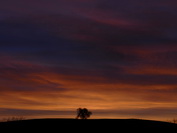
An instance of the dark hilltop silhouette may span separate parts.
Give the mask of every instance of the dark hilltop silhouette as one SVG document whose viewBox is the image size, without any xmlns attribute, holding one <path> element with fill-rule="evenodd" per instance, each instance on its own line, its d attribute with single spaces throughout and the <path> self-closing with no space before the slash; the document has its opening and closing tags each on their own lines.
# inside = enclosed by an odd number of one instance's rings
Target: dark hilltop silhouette
<svg viewBox="0 0 177 133">
<path fill-rule="evenodd" d="M 82 132 L 96 132 L 100 133 L 105 132 L 111 133 L 112 132 L 122 132 L 126 131 L 137 132 L 155 132 L 153 131 L 162 132 L 176 132 L 177 130 L 177 124 L 172 123 L 168 122 L 158 121 L 149 120 L 131 119 L 87 119 L 91 116 L 92 112 L 85 108 L 78 108 L 77 110 L 77 114 L 76 119 L 63 119 L 59 118 L 53 119 L 30 119 L 26 120 L 20 119 L 14 119 L 11 121 L 4 122 L 0 122 L 0 127 L 1 131 L 6 131 L 6 132 L 10 131 L 17 132 L 37 132 L 35 131 L 45 132 L 49 131 L 50 133 L 53 132 L 77 132 L 75 133 Z"/>
<path fill-rule="evenodd" d="M 0 129 L 7 132 L 13 130 L 13 132 L 17 132 L 21 131 L 26 132 L 27 131 L 33 132 L 38 131 L 63 132 L 88 132 L 99 132 L 97 133 L 106 132 L 110 133 L 113 132 L 120 132 L 124 131 L 139 132 L 152 132 L 156 131 L 161 132 L 176 132 L 177 130 L 177 124 L 167 122 L 157 121 L 148 120 L 130 119 L 32 119 L 30 120 L 21 120 L 17 121 L 1 122 L 0 125 Z"/>
</svg>

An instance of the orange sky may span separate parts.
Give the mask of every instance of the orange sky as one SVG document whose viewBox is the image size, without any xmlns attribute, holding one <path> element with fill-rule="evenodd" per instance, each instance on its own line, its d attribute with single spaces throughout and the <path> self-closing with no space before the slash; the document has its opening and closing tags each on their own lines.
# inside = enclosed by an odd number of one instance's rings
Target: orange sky
<svg viewBox="0 0 177 133">
<path fill-rule="evenodd" d="M 161 0 L 148 1 L 136 0 L 113 1 L 107 0 L 53 0 L 47 1 L 25 0 L 6 0 L 0 2 L 0 88 L 0 118 L 15 116 L 23 116 L 27 118 L 46 117 L 58 118 L 63 117 L 75 118 L 76 108 L 87 108 L 93 112 L 92 118 L 132 118 L 164 120 L 170 120 L 177 117 L 177 54 L 177 22 L 176 13 L 177 15 L 176 1 L 170 0 L 165 2 Z"/>
<path fill-rule="evenodd" d="M 1 84 L 1 98 L 0 96 L 1 109 L 7 111 L 2 111 L 1 117 L 6 117 L 10 115 L 24 116 L 28 118 L 39 117 L 64 117 L 75 118 L 75 110 L 79 107 L 86 107 L 91 110 L 92 110 L 94 114 L 92 118 L 135 118 L 158 119 L 166 120 L 175 117 L 174 113 L 176 108 L 177 100 L 175 89 L 177 85 L 169 83 L 158 83 L 159 81 L 155 79 L 155 83 L 149 84 L 149 81 L 144 81 L 136 80 L 132 81 L 127 79 L 125 81 L 121 78 L 119 82 L 113 80 L 112 81 L 100 76 L 90 76 L 84 75 L 84 76 L 57 74 L 53 72 L 53 71 L 36 64 L 32 64 L 29 62 L 12 59 L 6 56 L 6 61 L 8 61 L 4 65 L 8 66 L 12 70 L 3 70 L 1 74 L 4 81 Z M 173 70 L 169 70 L 163 71 L 163 68 L 156 71 L 151 68 L 143 68 L 136 72 L 136 70 L 128 70 L 126 67 L 125 71 L 129 73 L 138 74 L 170 74 L 175 75 L 175 73 L 172 73 Z M 15 69 L 16 67 L 21 68 L 27 69 L 21 73 Z M 41 111 L 41 114 L 38 112 Z"/>
</svg>

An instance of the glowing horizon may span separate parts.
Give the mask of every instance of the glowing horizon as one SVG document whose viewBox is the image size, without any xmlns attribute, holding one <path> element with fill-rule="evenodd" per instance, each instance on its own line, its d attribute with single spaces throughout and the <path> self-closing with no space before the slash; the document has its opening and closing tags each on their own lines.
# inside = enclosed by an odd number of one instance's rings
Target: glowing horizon
<svg viewBox="0 0 177 133">
<path fill-rule="evenodd" d="M 68 0 L 54 0 L 39 2 L 32 0 L 0 1 L 0 27 L 1 25 L 0 49 L 0 119 L 11 116 L 24 116 L 28 118 L 57 117 L 64 117 L 75 118 L 75 110 L 79 107 L 85 107 L 94 112 L 92 118 L 139 118 L 163 120 L 169 120 L 177 117 L 177 61 L 176 63 L 177 55 L 176 23 L 177 21 L 176 16 L 177 10 L 176 6 L 177 2 L 173 0 L 167 2 L 163 2 L 159 0 L 153 1 L 145 1 L 137 0 L 133 1 L 129 0 L 122 1 L 94 0 L 87 1 L 79 0 L 74 1 Z"/>
</svg>

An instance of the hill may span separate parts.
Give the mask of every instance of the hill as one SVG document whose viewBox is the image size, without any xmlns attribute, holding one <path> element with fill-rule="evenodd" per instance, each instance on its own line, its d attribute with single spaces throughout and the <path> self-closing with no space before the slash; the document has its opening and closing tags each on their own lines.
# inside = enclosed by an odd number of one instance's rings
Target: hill
<svg viewBox="0 0 177 133">
<path fill-rule="evenodd" d="M 1 121 L 0 126 L 1 131 L 2 129 L 6 131 L 10 130 L 17 131 L 46 131 L 55 132 L 64 131 L 83 132 L 103 132 L 118 132 L 122 131 L 143 132 L 141 131 L 148 132 L 156 131 L 161 132 L 168 131 L 168 132 L 172 131 L 173 132 L 177 131 L 177 124 L 159 121 L 146 120 L 132 119 L 92 119 L 86 120 L 66 119 L 33 119 L 31 120 L 12 121 L 10 122 L 2 122 Z"/>
</svg>

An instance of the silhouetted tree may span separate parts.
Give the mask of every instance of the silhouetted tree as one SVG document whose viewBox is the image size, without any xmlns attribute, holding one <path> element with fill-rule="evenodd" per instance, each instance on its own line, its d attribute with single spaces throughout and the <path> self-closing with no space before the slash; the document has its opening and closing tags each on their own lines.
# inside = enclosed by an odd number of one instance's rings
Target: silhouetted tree
<svg viewBox="0 0 177 133">
<path fill-rule="evenodd" d="M 92 112 L 91 111 L 87 111 L 89 110 L 85 108 L 81 109 L 83 108 L 78 108 L 77 111 L 77 115 L 76 119 L 80 119 L 78 118 L 82 119 L 86 119 L 89 118 L 92 114 Z"/>
</svg>

